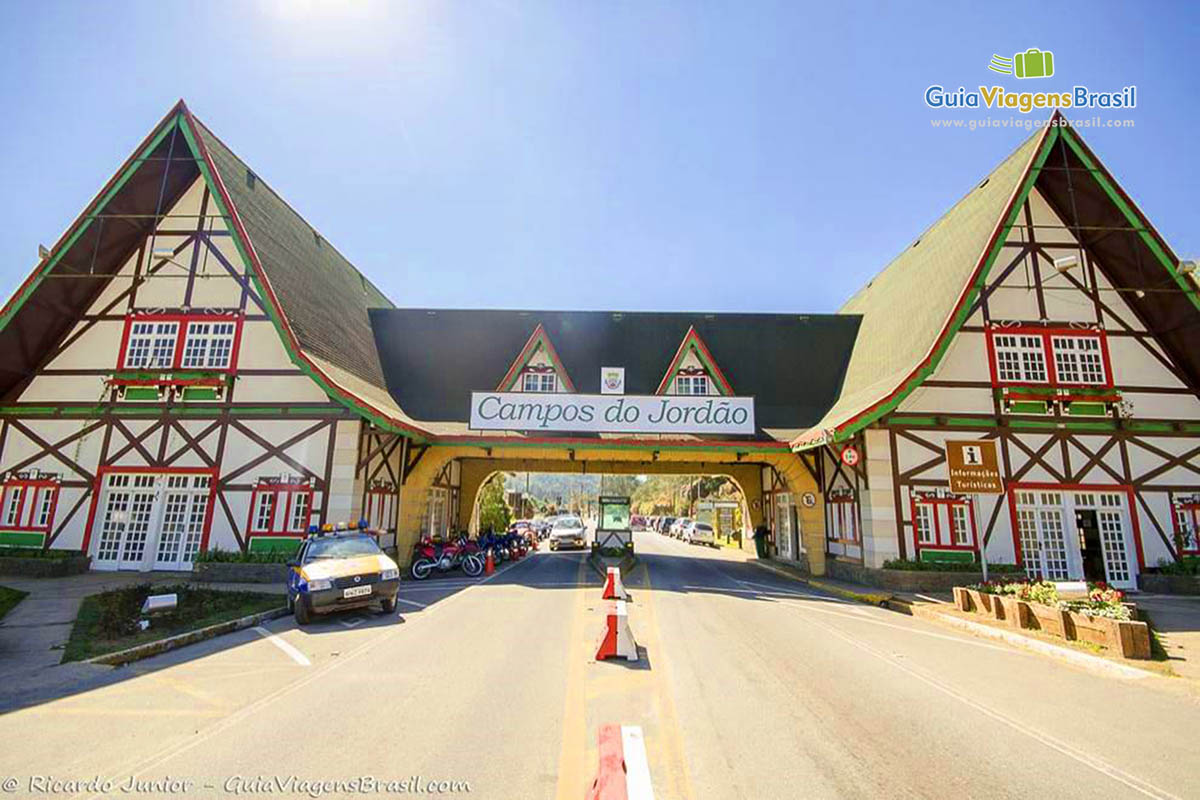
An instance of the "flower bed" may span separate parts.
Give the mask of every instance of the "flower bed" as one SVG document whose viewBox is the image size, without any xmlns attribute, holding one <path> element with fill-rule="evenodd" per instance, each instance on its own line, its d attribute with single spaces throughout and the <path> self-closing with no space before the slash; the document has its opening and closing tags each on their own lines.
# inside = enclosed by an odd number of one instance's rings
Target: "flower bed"
<svg viewBox="0 0 1200 800">
<path fill-rule="evenodd" d="M 972 586 L 954 588 L 955 605 L 962 611 L 978 613 L 1002 621 L 1015 628 L 1037 630 L 1066 639 L 1086 642 L 1112 650 L 1127 658 L 1150 659 L 1150 642 L 1148 625 L 1133 619 L 1136 609 L 1125 602 L 1123 594 L 1102 584 L 1089 584 L 1087 595 L 1070 599 L 1062 599 L 1055 584 L 1048 582 L 989 582 Z"/>
</svg>

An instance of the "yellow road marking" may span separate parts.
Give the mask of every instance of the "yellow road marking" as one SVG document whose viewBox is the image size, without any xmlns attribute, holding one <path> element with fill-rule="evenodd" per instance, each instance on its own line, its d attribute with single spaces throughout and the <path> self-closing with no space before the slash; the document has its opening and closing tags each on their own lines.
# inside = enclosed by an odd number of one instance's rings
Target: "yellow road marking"
<svg viewBox="0 0 1200 800">
<path fill-rule="evenodd" d="M 652 668 L 649 673 L 655 686 L 654 694 L 655 702 L 659 709 L 659 719 L 654 721 L 654 729 L 663 737 L 656 747 L 654 742 L 647 741 L 647 754 L 661 755 L 665 758 L 654 758 L 665 768 L 659 771 L 667 781 L 671 789 L 666 796 L 683 800 L 694 797 L 690 783 L 681 732 L 672 693 L 667 676 L 667 656 L 661 641 L 655 608 L 654 595 L 648 564 L 643 564 L 644 587 L 638 594 L 638 599 L 646 598 L 642 605 L 647 612 L 645 630 L 650 635 L 646 638 L 647 652 L 652 660 Z"/>
<path fill-rule="evenodd" d="M 588 659 L 593 655 L 584 650 L 585 636 L 584 629 L 587 597 L 584 591 L 576 591 L 568 640 L 567 667 L 561 746 L 557 774 L 556 800 L 578 800 L 586 789 L 585 756 L 588 751 L 586 723 L 585 668 Z M 582 578 L 587 563 L 581 560 L 578 566 L 576 580 Z"/>
</svg>

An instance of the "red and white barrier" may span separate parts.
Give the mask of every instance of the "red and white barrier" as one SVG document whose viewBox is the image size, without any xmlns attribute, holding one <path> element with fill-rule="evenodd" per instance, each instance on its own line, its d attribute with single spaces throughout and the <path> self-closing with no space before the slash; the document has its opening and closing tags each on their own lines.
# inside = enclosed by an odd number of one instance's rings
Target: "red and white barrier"
<svg viewBox="0 0 1200 800">
<path fill-rule="evenodd" d="M 612 600 L 628 600 L 630 599 L 627 591 L 623 585 L 619 567 L 607 567 L 606 581 L 603 593 L 603 599 Z"/>
<path fill-rule="evenodd" d="M 598 646 L 596 654 L 596 661 L 612 658 L 624 658 L 631 661 L 638 660 L 637 646 L 629 624 L 626 602 L 619 600 L 608 604 L 606 615 L 606 627 Z"/>
<path fill-rule="evenodd" d="M 609 724 L 601 727 L 599 734 L 599 763 L 596 777 L 587 796 L 587 800 L 654 800 L 642 731 L 639 726 L 621 726 Z"/>
</svg>

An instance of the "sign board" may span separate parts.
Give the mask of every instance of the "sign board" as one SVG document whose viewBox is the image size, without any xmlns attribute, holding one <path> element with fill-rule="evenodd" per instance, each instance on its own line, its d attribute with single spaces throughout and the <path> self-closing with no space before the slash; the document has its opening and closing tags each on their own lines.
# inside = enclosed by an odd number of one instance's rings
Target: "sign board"
<svg viewBox="0 0 1200 800">
<path fill-rule="evenodd" d="M 853 467 L 858 464 L 860 457 L 859 451 L 852 445 L 845 447 L 841 452 L 840 459 L 844 465 Z"/>
<path fill-rule="evenodd" d="M 750 435 L 755 433 L 754 397 L 625 395 L 491 392 L 472 392 L 469 429 L 481 431 L 494 430 L 544 432 L 659 433 L 694 434 Z"/>
<path fill-rule="evenodd" d="M 812 492 L 804 492 L 801 497 L 801 503 L 806 508 L 813 508 L 816 504 L 816 495 Z"/>
<path fill-rule="evenodd" d="M 1004 486 L 999 467 L 995 440 L 980 440 L 978 441 L 946 441 L 945 446 L 949 477 L 950 491 L 959 494 L 1004 494 Z"/>
<path fill-rule="evenodd" d="M 612 394 L 623 395 L 625 391 L 625 367 L 601 367 L 601 393 L 607 395 Z"/>
</svg>

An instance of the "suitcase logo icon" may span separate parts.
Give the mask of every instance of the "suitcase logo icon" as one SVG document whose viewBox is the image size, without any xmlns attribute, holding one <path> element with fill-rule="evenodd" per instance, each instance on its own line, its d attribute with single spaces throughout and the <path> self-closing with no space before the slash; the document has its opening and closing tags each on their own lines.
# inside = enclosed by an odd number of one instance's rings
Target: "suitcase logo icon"
<svg viewBox="0 0 1200 800">
<path fill-rule="evenodd" d="M 1013 75 L 1019 79 L 1052 77 L 1054 73 L 1054 60 L 1052 51 L 1043 51 L 1037 48 L 1031 48 L 1023 53 L 1017 53 L 1011 58 L 993 55 L 987 68 L 997 73 Z"/>
</svg>

